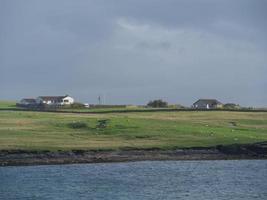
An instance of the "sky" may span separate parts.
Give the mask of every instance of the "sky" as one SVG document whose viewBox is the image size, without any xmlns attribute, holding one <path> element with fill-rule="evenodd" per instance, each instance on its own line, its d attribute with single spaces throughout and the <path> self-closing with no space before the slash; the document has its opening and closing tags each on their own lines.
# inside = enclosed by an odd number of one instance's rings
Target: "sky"
<svg viewBox="0 0 267 200">
<path fill-rule="evenodd" d="M 267 0 L 108 0 L 24 0 L 0 0 L 0 99 L 11 100 L 18 100 L 25 97 L 34 97 L 46 95 L 71 95 L 78 101 L 86 103 L 96 103 L 100 94 L 105 104 L 146 104 L 149 100 L 162 99 L 172 104 L 192 105 L 198 98 L 215 98 L 224 103 L 237 103 L 244 106 L 262 107 L 267 105 Z"/>
</svg>

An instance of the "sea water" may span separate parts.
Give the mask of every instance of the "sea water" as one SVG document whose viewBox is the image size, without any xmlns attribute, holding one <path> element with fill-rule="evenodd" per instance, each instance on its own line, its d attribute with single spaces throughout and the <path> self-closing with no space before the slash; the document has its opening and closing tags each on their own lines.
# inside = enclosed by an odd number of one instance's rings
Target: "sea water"
<svg viewBox="0 0 267 200">
<path fill-rule="evenodd" d="M 121 163 L 89 164 L 58 165 L 15 167 L 0 167 L 0 199 L 8 200 L 33 199 L 58 199 L 60 200 L 65 199 L 70 200 L 83 199 L 94 200 L 92 199 L 127 200 L 129 199 L 134 200 L 180 199 L 193 200 L 245 200 L 250 200 L 254 199 L 267 200 L 267 160 L 222 160 L 220 161 L 152 161 Z"/>
</svg>

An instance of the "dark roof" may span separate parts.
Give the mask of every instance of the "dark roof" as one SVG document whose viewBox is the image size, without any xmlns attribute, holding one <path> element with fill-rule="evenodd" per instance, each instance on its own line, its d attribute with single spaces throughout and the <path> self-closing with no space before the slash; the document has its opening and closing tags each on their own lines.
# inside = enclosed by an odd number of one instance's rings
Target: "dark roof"
<svg viewBox="0 0 267 200">
<path fill-rule="evenodd" d="M 222 104 L 222 103 L 215 99 L 200 99 L 193 104 L 195 104 L 200 103 L 212 105 L 218 104 Z"/>
<path fill-rule="evenodd" d="M 36 103 L 36 99 L 32 98 L 24 98 L 20 101 L 25 101 L 29 103 Z"/>
<path fill-rule="evenodd" d="M 68 96 L 69 95 L 64 95 L 66 96 L 40 96 L 38 97 L 45 101 L 50 101 L 48 100 L 57 101 L 62 100 L 64 98 Z"/>
</svg>

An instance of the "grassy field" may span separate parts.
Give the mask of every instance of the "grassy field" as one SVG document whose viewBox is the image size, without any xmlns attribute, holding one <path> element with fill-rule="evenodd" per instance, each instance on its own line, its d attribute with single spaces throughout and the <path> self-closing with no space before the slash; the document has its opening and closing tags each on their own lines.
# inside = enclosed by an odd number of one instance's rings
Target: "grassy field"
<svg viewBox="0 0 267 200">
<path fill-rule="evenodd" d="M 14 111 L 0 111 L 0 149 L 11 150 L 15 149 L 28 150 L 48 150 L 52 151 L 61 150 L 75 150 L 79 149 L 88 150 L 103 150 L 135 148 L 140 149 L 154 148 L 165 149 L 169 149 L 191 147 L 204 147 L 213 146 L 221 144 L 246 143 L 251 143 L 263 141 L 267 141 L 267 112 L 230 112 L 222 111 L 202 112 L 198 111 L 186 112 L 153 112 L 94 114 L 77 114 L 55 113 Z M 98 127 L 99 120 L 108 119 L 107 127 Z"/>
<path fill-rule="evenodd" d="M 123 111 L 121 112 L 138 111 L 146 111 L 163 110 L 173 110 L 173 108 L 155 108 L 137 107 L 121 107 L 118 107 L 114 108 L 83 108 L 79 109 L 65 108 L 57 109 L 58 111 L 75 112 L 81 112 L 85 113 L 87 112 L 92 113 L 97 113 L 114 112 L 118 112 Z"/>
<path fill-rule="evenodd" d="M 6 109 L 10 109 L 11 107 L 11 109 L 16 108 L 16 102 L 14 101 L 0 101 L 0 110 L 2 108 Z"/>
</svg>

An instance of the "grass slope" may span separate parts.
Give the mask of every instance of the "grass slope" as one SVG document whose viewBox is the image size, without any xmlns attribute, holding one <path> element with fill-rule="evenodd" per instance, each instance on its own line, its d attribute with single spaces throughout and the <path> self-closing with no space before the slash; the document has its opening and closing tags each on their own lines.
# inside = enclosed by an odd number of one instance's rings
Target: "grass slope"
<svg viewBox="0 0 267 200">
<path fill-rule="evenodd" d="M 129 148 L 136 148 L 140 149 L 153 148 L 167 149 L 193 147 L 204 147 L 213 146 L 221 144 L 246 143 L 251 143 L 263 141 L 267 141 L 267 112 L 261 112 L 254 113 L 246 112 L 228 112 L 224 111 L 202 112 L 155 112 L 149 113 L 145 112 L 131 113 L 88 114 L 75 114 L 53 113 L 13 111 L 0 111 L 0 150 L 12 150 L 16 149 L 29 150 L 48 150 L 52 151 L 63 150 L 75 150 L 79 149 L 88 150 L 111 150 Z M 98 120 L 108 119 L 109 121 L 106 128 L 97 128 Z M 76 127 L 70 125 L 78 122 L 86 125 Z"/>
</svg>

